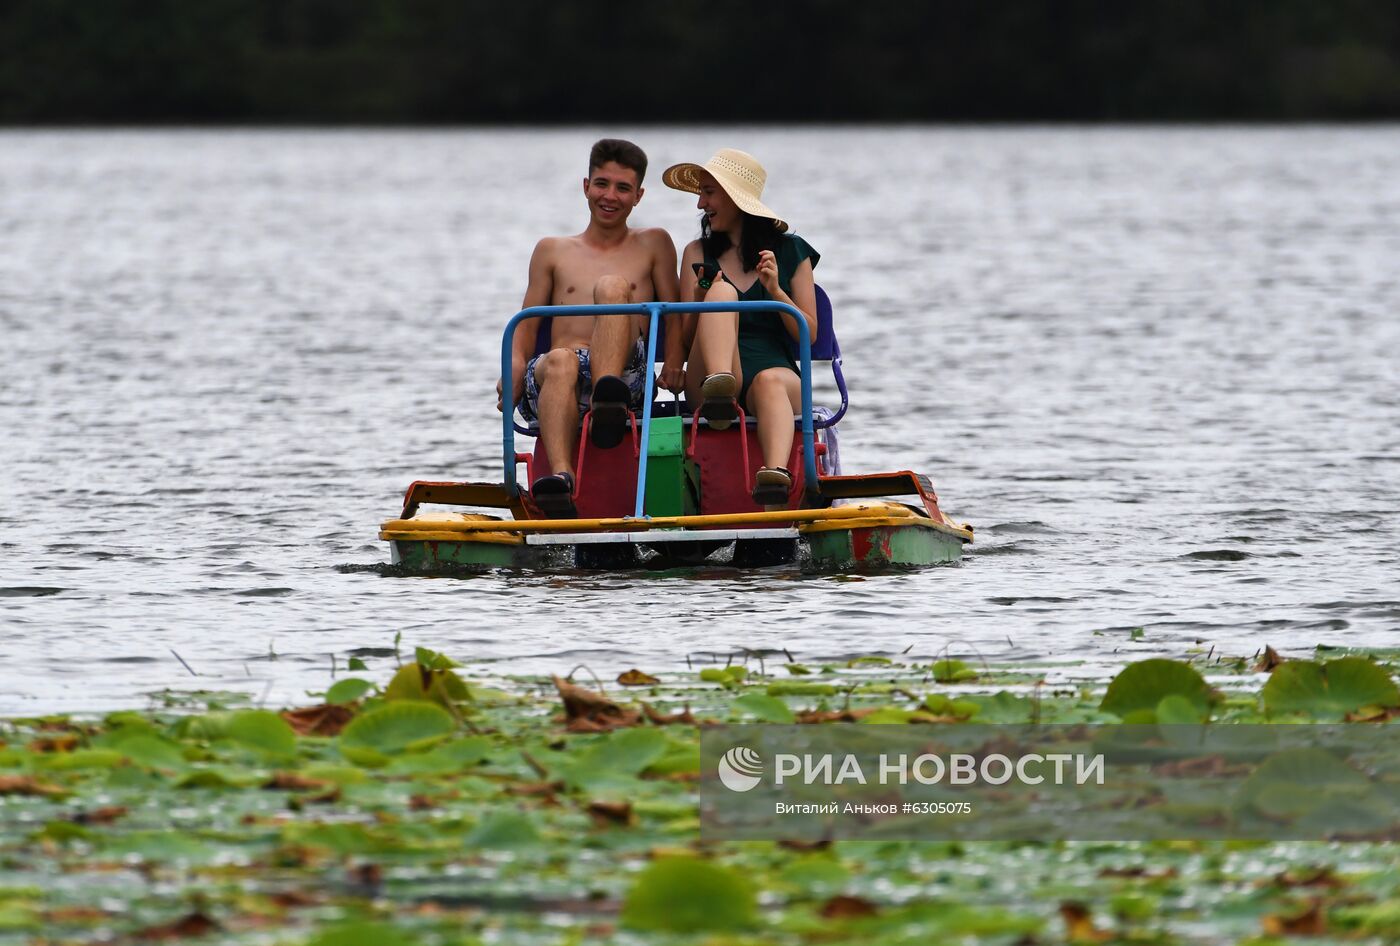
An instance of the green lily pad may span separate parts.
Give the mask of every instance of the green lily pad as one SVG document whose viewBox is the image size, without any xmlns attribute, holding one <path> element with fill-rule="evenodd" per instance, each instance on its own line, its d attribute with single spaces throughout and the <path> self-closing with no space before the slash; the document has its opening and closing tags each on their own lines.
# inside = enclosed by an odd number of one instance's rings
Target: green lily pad
<svg viewBox="0 0 1400 946">
<path fill-rule="evenodd" d="M 504 850 L 529 846 L 539 843 L 541 836 L 533 821 L 520 812 L 505 811 L 488 814 L 462 842 L 469 848 Z"/>
<path fill-rule="evenodd" d="M 1155 713 L 1158 706 L 1164 698 L 1175 695 L 1183 698 L 1199 711 L 1199 718 L 1205 718 L 1210 705 L 1211 691 L 1205 681 L 1195 669 L 1182 662 L 1161 658 L 1154 658 L 1129 664 L 1110 683 L 1100 705 L 1101 709 L 1124 718 L 1132 713 L 1145 710 Z"/>
<path fill-rule="evenodd" d="M 185 771 L 189 766 L 188 761 L 178 745 L 155 734 L 153 729 L 145 732 L 139 731 L 114 741 L 109 745 L 137 764 L 148 768 L 167 771 Z"/>
<path fill-rule="evenodd" d="M 682 773 L 700 773 L 700 757 L 699 746 L 694 740 L 678 739 L 668 736 L 665 750 L 661 755 L 642 770 L 644 774 L 664 777 Z"/>
<path fill-rule="evenodd" d="M 955 700 L 943 694 L 931 693 L 925 697 L 923 705 L 925 709 L 936 716 L 943 717 L 951 716 L 966 718 L 970 718 L 981 712 L 982 708 L 980 704 L 971 699 L 959 699 Z"/>
<path fill-rule="evenodd" d="M 932 675 L 937 682 L 944 683 L 954 683 L 975 679 L 978 675 L 977 671 L 961 660 L 949 659 L 934 662 L 931 668 Z"/>
<path fill-rule="evenodd" d="M 120 751 L 113 749 L 81 749 L 70 752 L 46 754 L 37 757 L 37 768 L 54 771 L 61 771 L 91 769 L 111 769 L 127 763 L 127 757 Z"/>
<path fill-rule="evenodd" d="M 781 882 L 810 897 L 829 896 L 839 892 L 850 881 L 850 873 L 840 862 L 831 857 L 817 856 L 807 856 L 794 861 L 782 870 L 779 876 Z"/>
<path fill-rule="evenodd" d="M 226 737 L 266 755 L 275 756 L 290 756 L 296 753 L 296 736 L 288 723 L 277 714 L 266 710 L 244 710 L 231 714 L 225 730 Z"/>
<path fill-rule="evenodd" d="M 194 769 L 179 777 L 173 784 L 176 788 L 236 789 L 248 787 L 261 781 L 262 775 L 245 771 L 236 772 L 216 767 Z"/>
<path fill-rule="evenodd" d="M 344 704 L 356 701 L 375 689 L 374 683 L 358 678 L 346 678 L 335 683 L 327 690 L 325 699 L 328 704 Z"/>
<path fill-rule="evenodd" d="M 1353 806 L 1371 792 L 1370 779 L 1325 749 L 1308 748 L 1284 750 L 1270 757 L 1251 773 L 1240 790 L 1240 798 L 1270 818 L 1295 819 L 1317 811 L 1328 811 L 1343 806 Z"/>
<path fill-rule="evenodd" d="M 1275 668 L 1262 691 L 1265 707 L 1269 713 L 1305 713 L 1316 717 L 1337 718 L 1366 706 L 1388 707 L 1400 705 L 1400 691 L 1388 670 L 1362 657 L 1345 657 L 1320 664 L 1309 661 L 1286 661 Z"/>
<path fill-rule="evenodd" d="M 626 729 L 601 736 L 565 768 L 564 779 L 573 787 L 587 791 L 595 791 L 622 783 L 628 783 L 667 751 L 668 739 L 659 729 Z"/>
<path fill-rule="evenodd" d="M 1155 721 L 1162 724 L 1171 724 L 1192 725 L 1202 723 L 1205 718 L 1198 709 L 1188 698 L 1180 694 L 1172 694 L 1159 701 L 1155 711 Z"/>
<path fill-rule="evenodd" d="M 644 931 L 685 933 L 737 931 L 753 927 L 757 919 L 756 899 L 752 885 L 738 874 L 727 868 L 699 859 L 673 857 L 656 860 L 640 875 L 626 897 L 621 914 L 621 922 L 624 927 Z"/>
<path fill-rule="evenodd" d="M 471 737 L 438 745 L 426 752 L 401 755 L 393 759 L 388 768 L 389 774 L 443 774 L 459 772 L 476 765 L 486 758 L 491 748 L 491 742 L 483 737 Z"/>
<path fill-rule="evenodd" d="M 456 723 L 450 714 L 434 703 L 415 700 L 398 700 L 384 704 L 357 716 L 348 724 L 339 737 L 342 753 L 357 763 L 378 757 L 387 762 L 387 757 L 402 752 L 415 742 L 447 735 L 456 730 Z"/>
<path fill-rule="evenodd" d="M 754 692 L 745 694 L 735 699 L 732 705 L 735 709 L 766 722 L 789 724 L 795 722 L 795 717 L 790 707 L 781 699 L 766 694 Z"/>
<path fill-rule="evenodd" d="M 776 697 L 781 696 L 834 696 L 838 691 L 834 685 L 822 683 L 803 681 L 778 681 L 769 684 L 766 689 L 767 695 Z"/>
<path fill-rule="evenodd" d="M 1007 724 L 1024 724 L 1030 721 L 1034 708 L 1033 700 L 1002 690 L 990 696 L 968 697 L 966 701 L 979 707 L 974 717 L 977 723 Z"/>
<path fill-rule="evenodd" d="M 0 904 L 0 932 L 39 929 L 43 927 L 40 909 L 38 904 L 21 901 L 7 901 Z"/>
<path fill-rule="evenodd" d="M 717 683 L 728 688 L 736 687 L 746 679 L 748 671 L 743 665 L 733 665 L 725 668 L 705 668 L 700 671 L 699 676 L 700 681 Z"/>
<path fill-rule="evenodd" d="M 210 742 L 225 738 L 232 714 L 224 711 L 218 711 L 195 716 L 184 717 L 174 724 L 173 732 L 178 738 L 204 742 Z"/>
<path fill-rule="evenodd" d="M 415 647 L 415 660 L 421 666 L 429 670 L 449 670 L 462 665 L 443 654 L 424 647 Z"/>
<path fill-rule="evenodd" d="M 408 936 L 391 925 L 371 922 L 352 922 L 339 924 L 323 930 L 306 942 L 306 946 L 416 946 L 420 941 Z"/>
<path fill-rule="evenodd" d="M 400 700 L 433 702 L 446 706 L 472 700 L 471 690 L 463 680 L 450 669 L 431 669 L 415 662 L 400 668 L 384 690 L 384 699 L 392 701 Z"/>
</svg>

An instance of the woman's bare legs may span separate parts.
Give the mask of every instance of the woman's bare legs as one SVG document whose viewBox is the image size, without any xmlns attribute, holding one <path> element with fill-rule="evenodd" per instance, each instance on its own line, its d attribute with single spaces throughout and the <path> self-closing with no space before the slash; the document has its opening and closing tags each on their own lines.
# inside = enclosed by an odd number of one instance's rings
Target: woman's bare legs
<svg viewBox="0 0 1400 946">
<path fill-rule="evenodd" d="M 785 367 L 773 367 L 760 371 L 753 379 L 747 397 L 747 406 L 750 413 L 757 418 L 757 434 L 764 467 L 787 467 L 795 435 L 794 421 L 801 408 L 801 389 L 799 375 Z"/>
<path fill-rule="evenodd" d="M 737 312 L 712 312 L 698 314 L 686 375 L 686 398 L 693 407 L 699 405 L 701 398 L 701 387 L 706 376 L 727 371 L 734 375 L 738 384 L 743 385 L 737 343 L 739 317 Z M 727 282 L 718 279 L 706 293 L 704 301 L 708 303 L 721 303 L 738 301 L 737 289 Z"/>
</svg>

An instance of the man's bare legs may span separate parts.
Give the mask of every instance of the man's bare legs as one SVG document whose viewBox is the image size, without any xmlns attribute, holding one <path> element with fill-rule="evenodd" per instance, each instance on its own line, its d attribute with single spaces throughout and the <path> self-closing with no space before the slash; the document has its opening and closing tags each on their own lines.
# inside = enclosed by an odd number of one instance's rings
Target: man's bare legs
<svg viewBox="0 0 1400 946">
<path fill-rule="evenodd" d="M 556 348 L 541 356 L 535 366 L 535 375 L 539 392 L 537 409 L 540 434 L 553 473 L 573 473 L 573 460 L 577 443 L 579 417 L 578 404 L 578 361 L 574 350 L 566 348 Z"/>
<path fill-rule="evenodd" d="M 553 473 L 573 473 L 578 440 L 579 412 L 579 376 L 577 356 L 572 348 L 556 348 L 541 356 L 534 369 L 539 392 L 538 411 L 540 435 Z M 590 372 L 595 380 L 606 375 L 621 376 L 637 332 L 637 320 L 632 318 L 595 318 L 589 353 Z M 594 289 L 594 304 L 625 304 L 630 302 L 631 288 L 626 278 L 608 275 L 600 278 Z"/>
<path fill-rule="evenodd" d="M 590 440 L 596 448 L 609 449 L 618 445 L 625 437 L 632 394 L 623 374 L 637 338 L 639 320 L 636 316 L 595 317 L 592 333 L 589 365 L 592 378 Z M 623 276 L 607 275 L 600 278 L 593 288 L 594 303 L 600 305 L 621 305 L 631 302 L 631 285 Z"/>
<path fill-rule="evenodd" d="M 595 319 L 590 350 L 590 372 L 594 380 L 607 376 L 621 377 L 633 345 L 639 333 L 637 317 L 605 317 Z M 593 303 L 599 305 L 631 303 L 631 286 L 626 278 L 607 274 L 599 279 L 593 289 Z"/>
</svg>

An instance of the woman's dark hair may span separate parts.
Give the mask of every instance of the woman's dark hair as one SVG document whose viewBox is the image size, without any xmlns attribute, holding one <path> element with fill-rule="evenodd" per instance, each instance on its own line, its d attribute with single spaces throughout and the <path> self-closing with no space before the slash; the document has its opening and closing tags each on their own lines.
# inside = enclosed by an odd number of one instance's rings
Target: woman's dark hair
<svg viewBox="0 0 1400 946">
<path fill-rule="evenodd" d="M 781 233 L 774 220 L 740 211 L 742 218 L 742 225 L 738 252 L 745 272 L 756 270 L 760 252 L 764 250 L 776 251 Z M 707 216 L 701 219 L 701 245 L 706 256 L 716 259 L 731 247 L 731 241 L 727 233 L 713 233 Z"/>
</svg>

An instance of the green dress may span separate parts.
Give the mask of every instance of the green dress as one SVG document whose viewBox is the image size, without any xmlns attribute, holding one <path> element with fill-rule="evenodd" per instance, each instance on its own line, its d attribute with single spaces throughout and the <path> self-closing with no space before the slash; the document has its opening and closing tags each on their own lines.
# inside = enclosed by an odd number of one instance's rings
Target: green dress
<svg viewBox="0 0 1400 946">
<path fill-rule="evenodd" d="M 786 367 L 797 374 L 798 370 L 795 354 L 796 342 L 787 331 L 780 316 L 772 312 L 740 313 L 738 341 L 743 383 L 739 396 L 740 406 L 746 406 L 747 394 L 753 379 L 759 372 L 774 367 Z M 799 236 L 790 233 L 779 236 L 775 252 L 780 288 L 791 297 L 792 291 L 791 278 L 803 260 L 810 259 L 814 269 L 821 255 Z M 760 281 L 756 279 L 747 291 L 740 294 L 739 301 L 763 301 L 771 298 Z M 707 256 L 705 264 L 718 269 L 717 260 Z"/>
</svg>

